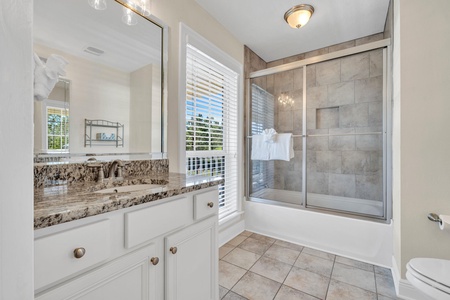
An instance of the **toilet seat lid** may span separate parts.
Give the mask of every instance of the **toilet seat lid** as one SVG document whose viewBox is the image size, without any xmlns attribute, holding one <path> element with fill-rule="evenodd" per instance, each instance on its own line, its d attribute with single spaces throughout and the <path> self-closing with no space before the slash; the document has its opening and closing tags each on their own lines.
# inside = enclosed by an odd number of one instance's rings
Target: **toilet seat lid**
<svg viewBox="0 0 450 300">
<path fill-rule="evenodd" d="M 419 274 L 448 288 L 450 288 L 450 260 L 437 259 L 431 258 L 415 258 L 410 260 L 408 264 L 411 268 L 413 270 Z"/>
</svg>

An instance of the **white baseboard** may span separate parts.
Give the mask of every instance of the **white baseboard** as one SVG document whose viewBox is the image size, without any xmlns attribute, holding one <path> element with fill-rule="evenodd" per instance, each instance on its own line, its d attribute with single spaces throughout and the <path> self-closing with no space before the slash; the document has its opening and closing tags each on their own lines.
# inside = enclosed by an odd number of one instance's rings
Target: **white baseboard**
<svg viewBox="0 0 450 300">
<path fill-rule="evenodd" d="M 225 244 L 232 239 L 245 230 L 245 221 L 243 217 L 243 214 L 238 214 L 240 215 L 236 215 L 236 217 L 231 219 L 226 222 L 219 225 L 219 247 L 220 247 Z"/>
<path fill-rule="evenodd" d="M 434 300 L 415 288 L 408 280 L 401 278 L 400 273 L 397 267 L 397 263 L 395 258 L 393 255 L 392 260 L 392 274 L 397 296 L 402 299 L 411 300 Z"/>
</svg>

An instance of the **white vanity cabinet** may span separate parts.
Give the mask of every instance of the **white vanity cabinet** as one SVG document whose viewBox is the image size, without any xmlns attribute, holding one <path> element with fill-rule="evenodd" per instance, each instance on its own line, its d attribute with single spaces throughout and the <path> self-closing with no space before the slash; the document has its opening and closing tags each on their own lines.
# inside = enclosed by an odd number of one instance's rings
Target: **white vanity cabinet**
<svg viewBox="0 0 450 300">
<path fill-rule="evenodd" d="M 156 268 L 153 267 L 151 253 L 155 253 L 155 245 L 152 244 L 131 253 L 124 255 L 113 261 L 73 279 L 56 288 L 37 296 L 35 299 L 42 300 L 69 299 L 98 300 L 103 299 L 152 300 L 156 300 Z"/>
<path fill-rule="evenodd" d="M 165 238 L 166 264 L 166 300 L 204 299 L 209 300 L 218 299 L 217 291 L 218 287 L 217 268 L 218 257 L 217 242 L 216 218 L 212 217 L 188 227 Z"/>
<path fill-rule="evenodd" d="M 35 231 L 35 300 L 56 300 L 71 299 L 96 300 L 100 299 L 117 300 L 161 300 L 166 299 L 191 300 L 218 300 L 218 256 L 217 225 L 218 193 L 217 186 L 157 201 L 42 229 Z"/>
</svg>

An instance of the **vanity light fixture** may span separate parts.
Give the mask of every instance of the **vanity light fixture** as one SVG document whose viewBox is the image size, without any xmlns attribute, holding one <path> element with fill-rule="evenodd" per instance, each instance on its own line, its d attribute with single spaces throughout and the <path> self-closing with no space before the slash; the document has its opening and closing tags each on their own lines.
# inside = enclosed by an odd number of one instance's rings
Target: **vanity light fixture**
<svg viewBox="0 0 450 300">
<path fill-rule="evenodd" d="M 125 6 L 123 10 L 124 12 L 122 19 L 123 22 L 129 26 L 136 25 L 138 21 L 136 13 L 138 13 L 143 16 L 149 16 L 150 14 L 150 7 L 149 0 L 125 0 L 121 2 L 125 5 Z"/>
<path fill-rule="evenodd" d="M 130 26 L 136 25 L 138 21 L 137 20 L 136 14 L 130 9 L 124 6 L 123 11 L 122 21 L 126 24 Z"/>
<path fill-rule="evenodd" d="M 88 0 L 89 5 L 95 9 L 98 10 L 105 10 L 107 6 L 106 4 L 106 0 Z"/>
<path fill-rule="evenodd" d="M 122 21 L 129 26 L 136 25 L 138 21 L 137 17 L 135 13 L 137 13 L 143 16 L 150 16 L 150 0 L 119 0 L 119 2 L 124 5 L 123 12 Z M 97 10 L 105 10 L 107 7 L 106 0 L 87 0 L 90 6 Z"/>
<path fill-rule="evenodd" d="M 290 27 L 295 28 L 300 28 L 307 24 L 309 20 L 314 12 L 314 7 L 308 4 L 301 4 L 293 7 L 286 12 L 284 16 L 285 21 L 289 24 Z"/>
<path fill-rule="evenodd" d="M 124 6 L 129 8 L 130 10 L 135 12 L 143 16 L 148 16 L 151 14 L 150 11 L 150 0 L 120 0 L 119 2 L 123 4 Z"/>
</svg>

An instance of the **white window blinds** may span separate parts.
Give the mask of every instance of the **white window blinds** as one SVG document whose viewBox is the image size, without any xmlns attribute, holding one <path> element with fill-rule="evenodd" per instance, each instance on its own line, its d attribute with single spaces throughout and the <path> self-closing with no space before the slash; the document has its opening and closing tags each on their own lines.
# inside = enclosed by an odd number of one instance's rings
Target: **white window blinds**
<svg viewBox="0 0 450 300">
<path fill-rule="evenodd" d="M 274 128 L 274 106 L 274 96 L 265 90 L 253 83 L 251 87 L 251 103 L 252 107 L 251 111 L 251 135 L 261 134 L 266 129 Z M 269 161 L 251 160 L 251 166 L 252 178 L 251 185 L 251 194 L 265 188 L 274 186 L 274 172 L 275 170 L 273 161 Z"/>
<path fill-rule="evenodd" d="M 203 53 L 188 43 L 186 51 L 186 170 L 187 176 L 216 176 L 224 179 L 224 183 L 219 188 L 219 219 L 226 217 L 237 210 L 237 190 L 238 184 L 237 180 L 238 118 L 238 74 Z"/>
</svg>

